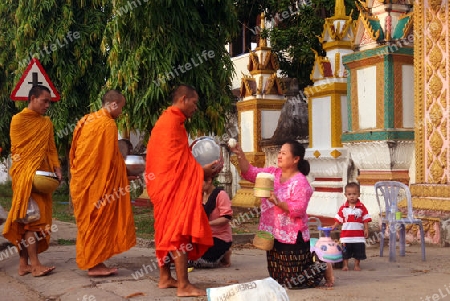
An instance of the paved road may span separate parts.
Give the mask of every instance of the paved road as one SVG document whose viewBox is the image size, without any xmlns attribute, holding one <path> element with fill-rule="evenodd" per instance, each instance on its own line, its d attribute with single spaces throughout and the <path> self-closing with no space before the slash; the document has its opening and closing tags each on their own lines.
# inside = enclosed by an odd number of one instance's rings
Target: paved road
<svg viewBox="0 0 450 301">
<path fill-rule="evenodd" d="M 18 254 L 5 256 L 3 252 L 3 259 L 0 263 L 0 300 L 29 301 L 40 301 L 49 300 L 68 301 L 131 300 L 135 301 L 154 300 L 206 300 L 206 298 L 175 298 L 175 289 L 162 290 L 157 288 L 158 273 L 153 249 L 146 247 L 136 247 L 109 260 L 107 264 L 119 267 L 119 272 L 117 276 L 101 278 L 89 278 L 85 272 L 78 269 L 75 262 L 75 245 L 53 245 L 41 256 L 43 264 L 56 265 L 56 271 L 47 277 L 17 276 Z M 379 258 L 379 246 L 375 245 L 367 249 L 368 259 L 362 262 L 363 272 L 352 271 L 344 272 L 340 270 L 335 270 L 336 284 L 332 289 L 319 289 L 287 290 L 290 300 L 298 301 L 303 300 L 406 300 L 431 301 L 450 300 L 450 248 L 427 246 L 427 262 L 420 261 L 420 245 L 409 246 L 405 257 L 398 257 L 397 263 L 389 263 L 387 257 Z M 197 269 L 189 274 L 192 282 L 204 288 L 224 286 L 236 283 L 243 283 L 268 277 L 264 252 L 256 249 L 234 248 L 232 259 L 232 267 L 225 269 L 203 270 Z M 57 222 L 58 230 L 52 238 L 53 243 L 58 239 L 74 239 L 76 234 L 75 225 Z"/>
</svg>

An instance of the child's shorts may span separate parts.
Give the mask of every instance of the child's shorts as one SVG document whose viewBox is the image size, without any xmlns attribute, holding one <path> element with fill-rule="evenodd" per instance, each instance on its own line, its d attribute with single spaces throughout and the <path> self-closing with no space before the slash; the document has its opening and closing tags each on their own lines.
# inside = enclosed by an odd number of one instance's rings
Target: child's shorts
<svg viewBox="0 0 450 301">
<path fill-rule="evenodd" d="M 343 247 L 342 256 L 343 254 L 343 259 L 347 259 L 354 258 L 358 260 L 363 260 L 367 258 L 366 256 L 365 249 L 365 243 L 345 243 Z"/>
</svg>

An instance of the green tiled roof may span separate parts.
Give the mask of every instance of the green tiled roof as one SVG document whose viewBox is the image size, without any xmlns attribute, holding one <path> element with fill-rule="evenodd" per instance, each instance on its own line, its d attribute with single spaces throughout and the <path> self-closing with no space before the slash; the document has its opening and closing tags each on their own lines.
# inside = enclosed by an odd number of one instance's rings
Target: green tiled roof
<svg viewBox="0 0 450 301">
<path fill-rule="evenodd" d="M 384 40 L 384 33 L 380 24 L 380 21 L 378 20 L 368 20 L 368 21 L 372 28 L 374 33 L 377 33 L 375 32 L 379 31 L 379 35 L 378 40 Z"/>
<path fill-rule="evenodd" d="M 399 39 L 403 38 L 404 33 L 404 29 L 410 20 L 410 15 L 399 20 L 394 31 L 392 38 L 395 39 Z"/>
</svg>

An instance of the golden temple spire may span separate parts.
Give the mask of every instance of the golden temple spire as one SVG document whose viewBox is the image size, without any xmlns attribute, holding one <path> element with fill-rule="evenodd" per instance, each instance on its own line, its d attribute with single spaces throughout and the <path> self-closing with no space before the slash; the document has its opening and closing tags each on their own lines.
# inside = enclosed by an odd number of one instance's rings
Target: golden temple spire
<svg viewBox="0 0 450 301">
<path fill-rule="evenodd" d="M 261 29 L 265 29 L 265 20 L 264 22 L 265 17 L 265 13 L 263 11 L 261 14 Z"/>
<path fill-rule="evenodd" d="M 262 32 L 265 28 L 265 14 L 263 11 L 261 14 L 261 25 L 260 27 Z M 260 47 L 265 47 L 267 46 L 267 42 L 265 38 L 260 37 L 259 46 Z"/>
<path fill-rule="evenodd" d="M 345 7 L 344 0 L 336 0 L 335 7 L 335 16 L 333 17 L 346 17 Z"/>
</svg>

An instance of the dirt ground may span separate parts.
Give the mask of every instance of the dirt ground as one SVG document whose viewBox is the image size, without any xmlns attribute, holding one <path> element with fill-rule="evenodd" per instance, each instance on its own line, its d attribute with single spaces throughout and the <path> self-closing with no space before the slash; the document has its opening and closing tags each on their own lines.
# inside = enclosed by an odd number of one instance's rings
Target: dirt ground
<svg viewBox="0 0 450 301">
<path fill-rule="evenodd" d="M 406 300 L 431 301 L 450 300 L 450 248 L 445 248 L 430 246 L 426 247 L 427 261 L 421 262 L 420 245 L 407 246 L 405 258 L 397 256 L 397 262 L 389 262 L 387 246 L 384 251 L 384 257 L 379 257 L 379 243 L 367 248 L 367 259 L 361 262 L 362 271 L 352 271 L 353 261 L 349 262 L 350 271 L 344 271 L 334 268 L 335 284 L 334 288 L 323 288 L 296 290 L 287 290 L 290 301 L 329 300 L 343 301 L 354 300 Z M 192 282 L 204 287 L 219 287 L 239 283 L 249 282 L 268 277 L 265 252 L 254 248 L 250 244 L 233 246 L 232 267 L 225 269 L 195 269 L 189 276 Z M 149 261 L 143 257 L 141 262 L 135 258 L 129 261 L 118 257 L 115 261 L 118 267 L 134 271 Z M 155 283 L 158 278 L 156 273 L 146 276 Z M 156 298 L 144 298 L 135 300 L 164 300 Z M 166 296 L 166 292 L 159 292 L 161 296 Z M 195 300 L 207 300 L 202 297 Z"/>
<path fill-rule="evenodd" d="M 40 255 L 41 261 L 46 264 L 50 263 L 56 266 L 55 272 L 47 277 L 17 276 L 18 257 L 16 253 L 0 262 L 0 300 L 29 301 L 66 301 L 95 300 L 129 300 L 138 301 L 155 300 L 160 301 L 181 300 L 175 296 L 175 289 L 166 289 L 162 290 L 157 287 L 159 272 L 156 265 L 155 250 L 151 247 L 135 247 L 128 251 L 117 255 L 106 262 L 107 265 L 119 268 L 119 274 L 115 276 L 95 279 L 87 277 L 86 272 L 78 268 L 75 261 L 75 245 L 55 245 Z M 290 301 L 313 300 L 334 300 L 338 301 L 361 300 L 406 300 L 431 301 L 450 300 L 450 249 L 426 245 L 426 262 L 421 261 L 420 245 L 414 244 L 406 247 L 406 256 L 397 258 L 396 263 L 389 262 L 387 243 L 384 257 L 379 257 L 379 243 L 368 247 L 366 251 L 368 258 L 361 263 L 362 271 L 343 271 L 335 268 L 335 286 L 330 289 L 319 288 L 315 289 L 286 290 Z M 231 267 L 219 269 L 195 269 L 188 275 L 191 282 L 203 288 L 210 288 L 226 286 L 232 284 L 250 282 L 268 277 L 266 253 L 247 244 L 241 245 L 237 244 L 232 247 Z M 68 241 L 76 238 L 76 228 L 74 224 L 55 221 L 59 231 L 54 233 L 53 242 L 62 239 Z M 182 298 L 187 301 L 206 301 L 206 298 Z"/>
<path fill-rule="evenodd" d="M 405 258 L 399 256 L 397 243 L 397 262 L 389 262 L 388 240 L 385 240 L 384 257 L 380 257 L 380 248 L 378 242 L 366 248 L 367 259 L 361 262 L 362 272 L 353 271 L 353 261 L 349 265 L 350 271 L 341 271 L 342 263 L 334 264 L 334 273 L 336 281 L 335 287 L 329 289 L 312 289 L 297 291 L 288 289 L 289 300 L 343 300 L 408 300 L 431 301 L 450 300 L 450 248 L 444 248 L 432 245 L 426 245 L 426 262 L 421 261 L 421 255 L 420 244 L 407 245 Z M 239 229 L 234 229 L 234 233 L 245 234 L 255 233 L 258 228 L 259 217 L 255 217 L 240 224 Z M 239 243 L 233 245 L 233 252 L 239 254 L 251 250 L 259 251 L 250 243 Z M 247 208 L 233 208 L 236 216 L 243 212 L 248 212 Z M 318 233 L 311 228 L 311 237 L 318 237 Z M 260 259 L 262 265 L 266 265 L 263 251 Z M 338 233 L 333 233 L 333 237 L 338 238 Z M 230 284 L 234 280 L 228 280 Z M 222 286 L 228 283 L 221 283 Z"/>
</svg>

